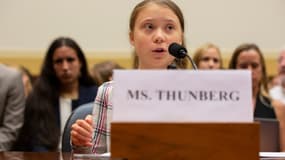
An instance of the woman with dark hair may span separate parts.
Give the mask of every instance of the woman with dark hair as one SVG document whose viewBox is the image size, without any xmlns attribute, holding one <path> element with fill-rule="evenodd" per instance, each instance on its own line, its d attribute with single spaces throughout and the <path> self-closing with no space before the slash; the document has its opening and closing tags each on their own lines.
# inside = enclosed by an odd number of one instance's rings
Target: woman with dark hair
<svg viewBox="0 0 285 160">
<path fill-rule="evenodd" d="M 26 103 L 25 118 L 23 127 L 14 148 L 15 150 L 32 151 L 54 151 L 58 150 L 60 140 L 60 136 L 63 130 L 64 125 L 72 110 L 83 104 L 88 103 L 93 101 L 97 93 L 97 87 L 89 73 L 87 67 L 87 62 L 83 52 L 77 43 L 73 39 L 65 37 L 59 37 L 52 42 L 46 54 L 39 77 L 35 83 L 34 88 L 30 95 L 28 97 Z"/>
</svg>

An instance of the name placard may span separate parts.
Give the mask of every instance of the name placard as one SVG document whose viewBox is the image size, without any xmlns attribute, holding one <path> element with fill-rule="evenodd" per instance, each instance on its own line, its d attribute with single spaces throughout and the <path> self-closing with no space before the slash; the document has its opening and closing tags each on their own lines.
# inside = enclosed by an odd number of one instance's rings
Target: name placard
<svg viewBox="0 0 285 160">
<path fill-rule="evenodd" d="M 181 70 L 114 70 L 113 106 L 113 121 L 116 122 L 253 122 L 253 117 L 251 75 L 250 71 L 244 70 L 227 70 L 205 71 Z"/>
</svg>

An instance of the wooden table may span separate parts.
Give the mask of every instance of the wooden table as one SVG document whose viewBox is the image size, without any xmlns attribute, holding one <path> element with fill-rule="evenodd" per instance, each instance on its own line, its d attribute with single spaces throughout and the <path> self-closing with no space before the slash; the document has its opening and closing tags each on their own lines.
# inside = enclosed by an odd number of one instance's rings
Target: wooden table
<svg viewBox="0 0 285 160">
<path fill-rule="evenodd" d="M 0 160 L 88 160 L 124 160 L 120 158 L 109 158 L 101 157 L 81 158 L 73 158 L 73 157 L 72 153 L 51 152 L 50 152 L 0 152 Z"/>
<path fill-rule="evenodd" d="M 117 158 L 95 158 L 90 158 L 74 159 L 71 153 L 50 152 L 0 152 L 0 160 L 125 160 L 127 159 Z M 273 158 L 265 158 L 259 160 L 285 160 L 283 157 L 283 159 Z"/>
</svg>

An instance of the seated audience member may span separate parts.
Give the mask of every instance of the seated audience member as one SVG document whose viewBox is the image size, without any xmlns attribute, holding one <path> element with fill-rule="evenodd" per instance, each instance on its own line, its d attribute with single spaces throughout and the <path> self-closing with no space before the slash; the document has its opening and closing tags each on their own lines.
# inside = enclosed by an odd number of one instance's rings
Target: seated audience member
<svg viewBox="0 0 285 160">
<path fill-rule="evenodd" d="M 175 58 L 168 53 L 168 47 L 171 43 L 175 42 L 180 44 L 184 44 L 184 20 L 182 12 L 174 2 L 170 0 L 144 0 L 135 7 L 131 15 L 129 27 L 129 36 L 130 42 L 134 48 L 136 56 L 134 58 L 134 67 L 140 69 L 167 69 L 170 64 L 176 63 Z M 76 153 L 101 153 L 110 152 L 110 126 L 112 111 L 112 96 L 113 82 L 107 82 L 100 86 L 97 96 L 94 103 L 93 120 L 91 115 L 87 116 L 85 120 L 78 120 L 72 125 L 71 136 L 73 147 L 73 151 Z M 178 63 L 177 67 L 185 69 L 187 66 L 181 64 L 187 64 L 185 63 Z M 188 61 L 185 57 L 182 61 Z"/>
<path fill-rule="evenodd" d="M 277 65 L 278 69 L 277 67 L 278 73 L 278 78 L 282 77 L 280 76 L 285 76 L 285 45 L 281 50 L 277 60 Z M 280 85 L 281 81 L 279 78 L 279 83 Z"/>
<path fill-rule="evenodd" d="M 197 49 L 194 54 L 193 60 L 199 69 L 221 69 L 223 68 L 223 64 L 221 54 L 219 47 L 211 43 L 206 43 Z"/>
<path fill-rule="evenodd" d="M 24 85 L 25 97 L 27 97 L 31 92 L 33 87 L 33 83 L 34 79 L 32 75 L 28 69 L 23 66 L 19 65 L 21 66 L 16 66 L 14 67 L 22 73 L 22 81 Z"/>
<path fill-rule="evenodd" d="M 79 106 L 86 103 L 93 102 L 97 92 L 97 87 L 89 73 L 87 67 L 87 62 L 83 52 L 77 43 L 73 39 L 65 37 L 59 37 L 53 41 L 47 51 L 39 77 L 35 83 L 34 88 L 28 97 L 26 103 L 25 117 L 24 124 L 17 142 L 14 147 L 15 150 L 30 151 L 57 151 L 59 147 L 61 133 L 62 133 L 65 123 L 71 112 Z"/>
<path fill-rule="evenodd" d="M 252 76 L 252 99 L 254 111 L 254 117 L 269 118 L 276 118 L 276 113 L 275 115 L 274 109 L 272 105 L 272 101 L 269 96 L 268 92 L 267 83 L 267 76 L 265 62 L 264 58 L 258 46 L 254 44 L 242 44 L 236 48 L 231 58 L 229 65 L 229 69 L 247 69 L 251 70 Z"/>
<path fill-rule="evenodd" d="M 91 75 L 97 83 L 99 85 L 103 84 L 105 82 L 110 81 L 112 80 L 113 72 L 114 69 L 122 69 L 122 67 L 118 64 L 114 62 L 110 61 L 106 61 L 99 63 L 95 64 L 91 70 Z"/>
<path fill-rule="evenodd" d="M 0 83 L 1 81 L 0 88 L 0 151 L 6 151 L 10 150 L 18 135 L 21 127 L 22 127 L 24 118 L 25 100 L 24 89 L 22 81 L 20 72 L 13 68 L 0 64 Z"/>
<path fill-rule="evenodd" d="M 270 89 L 270 94 L 273 99 L 276 99 L 281 100 L 285 105 L 285 92 L 284 94 L 285 86 L 285 46 L 280 52 L 277 63 L 278 69 L 278 75 L 276 77 L 278 83 L 279 84 L 274 87 Z"/>
<path fill-rule="evenodd" d="M 17 66 L 13 65 L 9 65 L 9 66 L 13 67 L 21 72 L 22 76 L 22 81 L 24 86 L 24 90 L 25 96 L 26 98 L 30 93 L 32 91 L 34 79 L 32 75 L 28 69 L 23 66 L 19 65 L 20 66 L 16 65 Z"/>
<path fill-rule="evenodd" d="M 230 60 L 229 69 L 247 69 L 251 70 L 252 76 L 252 99 L 254 111 L 254 117 L 265 118 L 278 118 L 280 125 L 280 137 L 281 151 L 285 151 L 285 139 L 284 134 L 285 136 L 284 119 L 284 106 L 281 102 L 276 100 L 272 100 L 269 96 L 267 82 L 267 77 L 265 61 L 262 53 L 258 46 L 254 44 L 243 44 L 237 47 L 234 52 Z"/>
<path fill-rule="evenodd" d="M 273 99 L 281 101 L 284 104 L 275 107 L 276 113 L 280 123 L 280 126 L 281 130 L 284 130 L 284 132 L 279 135 L 281 135 L 281 139 L 283 139 L 283 142 L 280 143 L 284 146 L 282 146 L 282 150 L 285 151 L 285 106 L 284 107 L 285 101 L 285 61 L 285 47 L 283 47 L 280 52 L 279 56 L 278 57 L 278 76 L 274 79 L 277 79 L 278 83 L 279 84 L 269 90 L 270 95 Z"/>
</svg>

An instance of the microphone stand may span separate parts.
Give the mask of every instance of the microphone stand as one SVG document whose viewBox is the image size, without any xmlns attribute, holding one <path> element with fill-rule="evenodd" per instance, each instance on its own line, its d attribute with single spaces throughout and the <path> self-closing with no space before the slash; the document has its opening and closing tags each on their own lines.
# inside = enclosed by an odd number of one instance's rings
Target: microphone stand
<svg viewBox="0 0 285 160">
<path fill-rule="evenodd" d="M 198 70 L 197 66 L 196 65 L 192 59 L 188 54 L 185 54 L 187 58 L 188 58 L 191 63 L 194 70 Z"/>
</svg>

